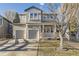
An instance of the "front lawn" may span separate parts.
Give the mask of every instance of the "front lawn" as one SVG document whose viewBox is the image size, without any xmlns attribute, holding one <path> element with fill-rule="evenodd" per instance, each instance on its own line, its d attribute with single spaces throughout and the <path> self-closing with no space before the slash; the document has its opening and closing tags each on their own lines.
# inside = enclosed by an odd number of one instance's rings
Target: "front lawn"
<svg viewBox="0 0 79 59">
<path fill-rule="evenodd" d="M 44 41 L 40 41 L 39 44 L 40 47 L 58 47 L 59 45 L 59 40 L 42 40 Z"/>
<path fill-rule="evenodd" d="M 64 48 L 65 48 L 69 49 L 65 51 L 66 50 L 61 51 L 63 50 L 60 51 L 59 49 L 59 51 L 55 49 L 59 47 L 59 42 L 61 41 L 57 40 L 44 40 L 39 42 L 39 46 L 38 55 L 47 56 L 72 56 L 76 55 L 74 56 L 78 55 L 79 57 L 79 50 L 76 50 L 71 47 L 64 41 Z M 49 49 L 49 47 L 50 47 L 50 48 Z M 70 50 L 70 48 L 71 48 L 71 49 Z"/>
</svg>

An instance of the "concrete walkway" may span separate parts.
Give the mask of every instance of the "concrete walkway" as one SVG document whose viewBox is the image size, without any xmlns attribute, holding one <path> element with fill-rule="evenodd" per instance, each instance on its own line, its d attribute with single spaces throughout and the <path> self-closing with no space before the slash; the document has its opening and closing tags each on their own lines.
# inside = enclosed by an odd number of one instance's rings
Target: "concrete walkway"
<svg viewBox="0 0 79 59">
<path fill-rule="evenodd" d="M 2 51 L 1 53 L 0 51 L 0 56 L 36 56 L 37 55 L 37 51 Z"/>
</svg>

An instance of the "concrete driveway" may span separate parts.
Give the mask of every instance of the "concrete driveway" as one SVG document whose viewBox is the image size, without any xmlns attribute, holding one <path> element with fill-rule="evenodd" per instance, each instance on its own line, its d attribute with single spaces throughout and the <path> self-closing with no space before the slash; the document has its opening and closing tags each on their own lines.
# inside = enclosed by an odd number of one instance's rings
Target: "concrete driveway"
<svg viewBox="0 0 79 59">
<path fill-rule="evenodd" d="M 15 40 L 8 40 L 10 41 L 6 41 L 1 44 L 0 45 L 0 55 L 3 56 L 20 56 L 18 55 L 25 56 L 33 56 L 37 55 L 37 47 L 38 43 L 30 43 L 28 44 L 23 41 L 25 40 L 19 40 L 19 43 L 17 44 L 15 44 Z M 0 42 L 1 42 L 1 41 L 0 40 Z"/>
</svg>

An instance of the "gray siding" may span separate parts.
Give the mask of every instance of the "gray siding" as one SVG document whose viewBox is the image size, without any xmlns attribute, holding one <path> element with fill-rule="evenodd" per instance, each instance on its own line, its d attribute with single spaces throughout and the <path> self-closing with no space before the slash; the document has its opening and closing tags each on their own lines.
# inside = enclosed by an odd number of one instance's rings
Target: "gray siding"
<svg viewBox="0 0 79 59">
<path fill-rule="evenodd" d="M 10 33 L 8 32 L 9 31 L 9 28 L 8 27 L 13 25 L 9 25 L 10 23 L 7 20 L 5 20 L 5 18 L 2 17 L 3 20 L 2 22 L 4 23 L 0 26 L 0 38 L 9 38 L 11 36 L 12 37 L 12 35 L 10 35 Z M 11 34 L 13 33 L 11 32 Z M 10 35 L 10 36 L 9 35 Z"/>
</svg>

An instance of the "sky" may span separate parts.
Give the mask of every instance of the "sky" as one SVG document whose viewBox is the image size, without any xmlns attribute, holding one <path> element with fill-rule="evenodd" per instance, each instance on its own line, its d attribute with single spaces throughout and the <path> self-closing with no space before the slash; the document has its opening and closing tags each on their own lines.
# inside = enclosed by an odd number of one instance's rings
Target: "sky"
<svg viewBox="0 0 79 59">
<path fill-rule="evenodd" d="M 39 8 L 46 12 L 50 11 L 48 9 L 48 7 L 46 3 L 0 3 L 0 14 L 2 14 L 7 10 L 11 10 L 15 11 L 19 13 L 23 13 L 25 9 L 30 8 L 28 7 L 34 6 Z M 54 4 L 54 8 L 57 9 L 58 8 L 60 4 Z"/>
</svg>

